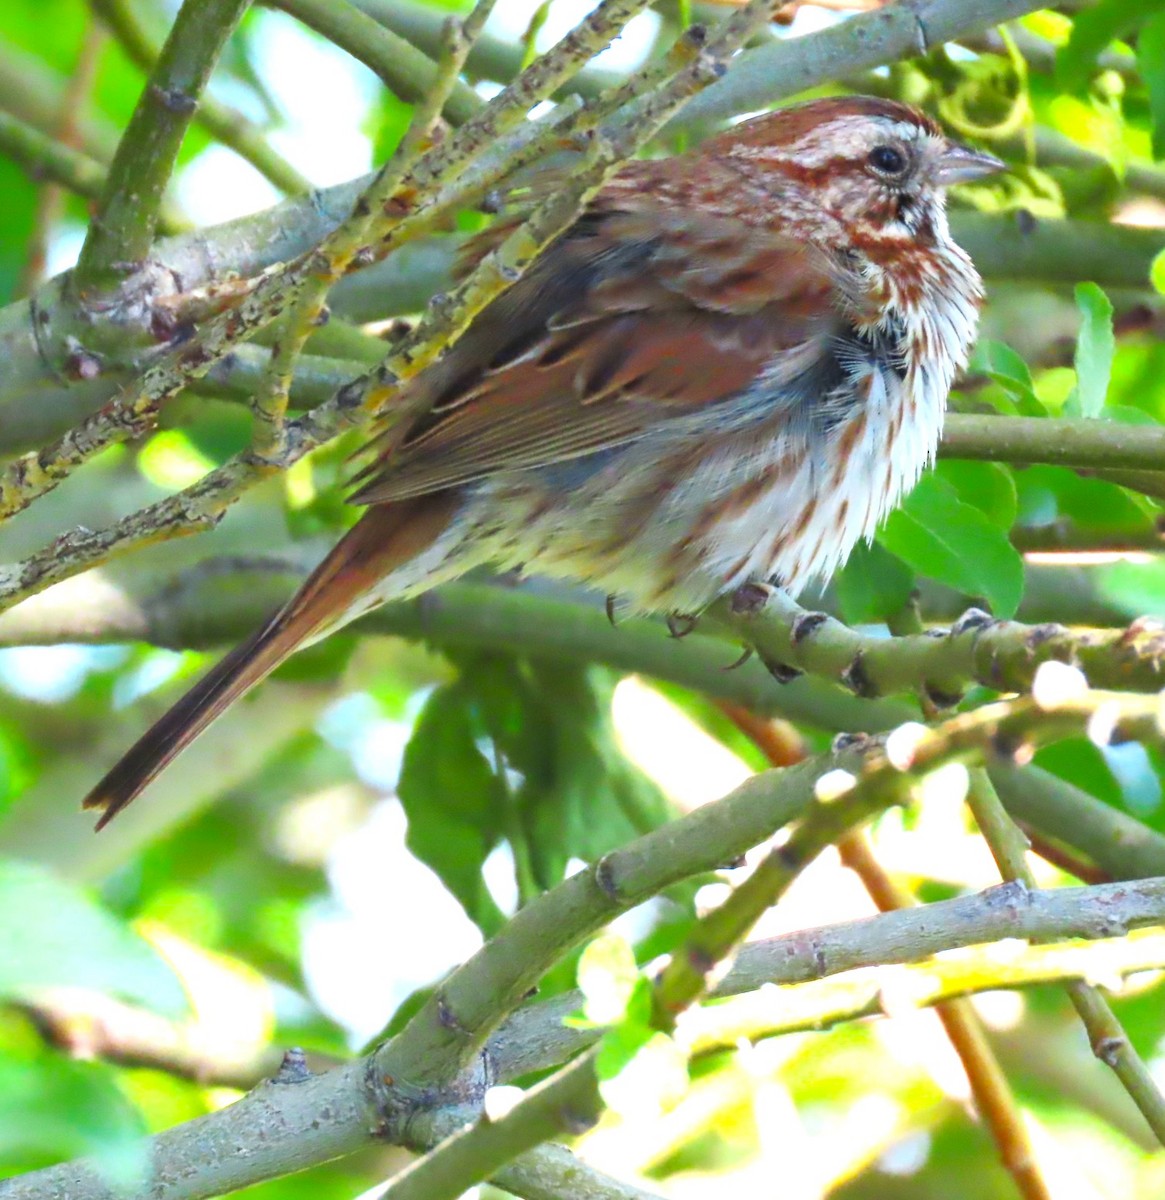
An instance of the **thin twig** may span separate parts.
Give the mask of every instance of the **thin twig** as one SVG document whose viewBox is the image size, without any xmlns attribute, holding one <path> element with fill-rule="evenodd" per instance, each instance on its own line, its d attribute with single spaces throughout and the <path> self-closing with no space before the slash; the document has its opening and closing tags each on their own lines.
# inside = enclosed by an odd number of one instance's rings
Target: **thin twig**
<svg viewBox="0 0 1165 1200">
<path fill-rule="evenodd" d="M 940 1003 L 935 1007 L 949 1039 L 963 1065 L 981 1117 L 993 1137 L 1005 1168 L 1011 1173 L 1022 1196 L 1030 1200 L 1049 1200 L 1050 1194 L 1035 1162 L 1034 1152 L 1012 1091 L 973 1009 L 964 999 Z M 912 896 L 896 884 L 873 855 L 865 835 L 853 831 L 838 843 L 842 863 L 856 873 L 881 912 L 908 909 L 916 904 Z M 780 722 L 766 722 L 731 705 L 721 704 L 721 710 L 749 737 L 775 768 L 791 765 L 807 755 L 795 729 Z"/>
<path fill-rule="evenodd" d="M 403 180 L 426 150 L 441 111 L 458 80 L 469 49 L 494 6 L 494 0 L 481 0 L 462 24 L 451 17 L 447 23 L 447 46 L 428 91 L 418 104 L 408 128 L 395 153 L 357 203 L 351 218 L 323 243 L 315 256 L 316 270 L 304 280 L 285 319 L 284 327 L 273 350 L 268 368 L 253 401 L 254 424 L 251 451 L 260 458 L 274 459 L 286 452 L 285 419 L 295 363 L 322 313 L 329 290 L 345 273 L 378 224 L 377 215 L 389 210 Z"/>
<path fill-rule="evenodd" d="M 370 67 L 396 96 L 410 103 L 427 104 L 434 87 L 443 90 L 438 110 L 454 125 L 460 125 L 481 108 L 483 102 L 470 86 L 457 78 L 442 79 L 443 72 L 438 63 L 345 0 L 267 0 L 271 4 L 299 20 Z"/>
<path fill-rule="evenodd" d="M 1148 1068 L 1137 1052 L 1108 1002 L 1092 983 L 1077 980 L 1066 984 L 1066 991 L 1088 1033 L 1093 1053 L 1114 1071 L 1160 1142 L 1165 1146 L 1165 1099 Z M 1034 876 L 1026 860 L 1027 845 L 1022 833 L 1004 809 L 985 769 L 972 769 L 967 800 L 971 811 L 1004 879 L 1019 883 L 1028 889 L 1035 886 Z"/>
<path fill-rule="evenodd" d="M 86 199 L 97 200 L 105 187 L 107 172 L 104 165 L 81 150 L 69 148 L 9 113 L 0 111 L 0 153 L 12 159 L 34 180 L 48 180 Z M 166 234 L 178 234 L 186 228 L 186 222 L 165 205 L 159 215 L 158 230 Z"/>
<path fill-rule="evenodd" d="M 87 17 L 81 46 L 64 94 L 57 127 L 53 132 L 55 143 L 67 150 L 78 150 L 80 115 L 88 99 L 105 39 L 104 32 L 91 18 Z M 45 270 L 48 239 L 63 207 L 63 194 L 58 182 L 50 180 L 40 188 L 26 259 L 17 291 L 17 295 L 27 295 L 41 280 Z"/>
</svg>

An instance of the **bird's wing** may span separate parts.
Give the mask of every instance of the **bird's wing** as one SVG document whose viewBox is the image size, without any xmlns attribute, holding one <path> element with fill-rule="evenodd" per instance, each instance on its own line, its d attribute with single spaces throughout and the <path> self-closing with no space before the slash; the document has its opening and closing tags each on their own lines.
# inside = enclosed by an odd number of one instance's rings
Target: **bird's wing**
<svg viewBox="0 0 1165 1200">
<path fill-rule="evenodd" d="M 763 371 L 772 391 L 815 377 L 832 356 L 833 341 L 844 321 L 837 265 L 814 247 L 760 227 L 665 209 L 638 209 L 600 201 L 518 283 L 489 306 L 443 360 L 418 379 L 427 413 L 403 435 L 393 431 L 370 448 L 376 457 L 357 479 L 356 503 L 377 504 L 432 492 L 496 473 L 575 458 L 635 439 L 662 420 L 737 396 Z"/>
</svg>

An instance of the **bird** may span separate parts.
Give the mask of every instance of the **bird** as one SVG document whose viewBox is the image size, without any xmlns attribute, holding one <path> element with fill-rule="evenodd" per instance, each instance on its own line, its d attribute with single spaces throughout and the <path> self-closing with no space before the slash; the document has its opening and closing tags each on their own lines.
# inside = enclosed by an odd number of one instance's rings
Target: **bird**
<svg viewBox="0 0 1165 1200">
<path fill-rule="evenodd" d="M 114 766 L 83 802 L 105 825 L 219 715 L 295 652 L 388 600 L 414 596 L 483 564 L 593 585 L 642 613 L 697 614 L 719 597 L 761 583 L 796 592 L 833 572 L 914 484 L 936 453 L 948 393 L 973 344 L 984 293 L 980 277 L 947 226 L 945 192 L 1004 168 L 997 158 L 949 139 L 930 116 L 891 99 L 844 94 L 784 107 L 736 124 L 680 156 L 627 162 L 515 284 L 492 301 L 439 361 L 403 386 L 411 418 L 372 436 L 351 500 L 366 509 L 286 605 L 193 685 Z M 463 270 L 499 243 L 519 217 L 503 216 L 470 244 Z"/>
</svg>

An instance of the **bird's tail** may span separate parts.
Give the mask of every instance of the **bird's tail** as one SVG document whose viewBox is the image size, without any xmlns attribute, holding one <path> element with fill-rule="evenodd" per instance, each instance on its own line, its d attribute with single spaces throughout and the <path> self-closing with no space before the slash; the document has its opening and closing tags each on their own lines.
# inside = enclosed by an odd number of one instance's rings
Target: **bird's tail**
<svg viewBox="0 0 1165 1200">
<path fill-rule="evenodd" d="M 359 615 L 358 601 L 394 570 L 428 548 L 447 526 L 455 510 L 455 498 L 448 492 L 370 509 L 341 540 L 283 609 L 270 618 L 254 635 L 226 655 L 183 696 L 128 751 L 85 798 L 84 808 L 102 810 L 96 828 L 100 830 L 138 795 L 184 748 L 196 739 L 227 708 L 265 678 L 308 640 Z"/>
</svg>

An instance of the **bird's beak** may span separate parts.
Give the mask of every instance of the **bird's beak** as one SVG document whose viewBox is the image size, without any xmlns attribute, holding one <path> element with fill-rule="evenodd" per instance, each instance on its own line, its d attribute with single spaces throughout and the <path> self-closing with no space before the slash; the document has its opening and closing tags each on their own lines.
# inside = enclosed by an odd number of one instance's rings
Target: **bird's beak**
<svg viewBox="0 0 1165 1200">
<path fill-rule="evenodd" d="M 957 143 L 949 143 L 938 160 L 937 181 L 938 185 L 943 187 L 975 181 L 992 174 L 1006 169 L 1006 164 L 994 156 L 982 151 L 972 149 Z"/>
</svg>

